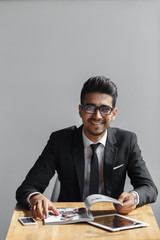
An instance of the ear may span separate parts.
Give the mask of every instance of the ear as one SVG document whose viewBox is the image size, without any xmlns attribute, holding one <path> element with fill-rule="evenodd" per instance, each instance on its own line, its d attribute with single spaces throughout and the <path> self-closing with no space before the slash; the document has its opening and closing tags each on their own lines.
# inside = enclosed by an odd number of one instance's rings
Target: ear
<svg viewBox="0 0 160 240">
<path fill-rule="evenodd" d="M 117 112 L 117 108 L 115 108 L 112 113 L 112 120 L 116 120 L 115 119 Z"/>
<path fill-rule="evenodd" d="M 81 105 L 78 106 L 79 110 L 79 114 L 82 119 L 82 110 L 83 110 Z"/>
</svg>

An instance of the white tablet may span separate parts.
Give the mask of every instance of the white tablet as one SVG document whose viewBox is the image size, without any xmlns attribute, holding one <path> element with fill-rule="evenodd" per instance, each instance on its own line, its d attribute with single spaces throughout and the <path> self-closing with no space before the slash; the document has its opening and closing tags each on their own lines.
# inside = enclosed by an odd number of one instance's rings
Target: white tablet
<svg viewBox="0 0 160 240">
<path fill-rule="evenodd" d="M 89 224 L 102 228 L 106 230 L 113 231 L 117 231 L 129 229 L 135 228 L 148 226 L 149 224 L 133 219 L 130 218 L 122 215 L 116 214 L 108 214 L 110 215 L 95 216 L 93 222 L 88 222 Z"/>
</svg>

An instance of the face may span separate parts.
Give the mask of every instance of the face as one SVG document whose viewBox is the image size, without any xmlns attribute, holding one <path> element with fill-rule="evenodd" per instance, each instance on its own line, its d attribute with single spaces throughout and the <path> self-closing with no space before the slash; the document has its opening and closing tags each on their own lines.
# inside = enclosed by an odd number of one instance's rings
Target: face
<svg viewBox="0 0 160 240">
<path fill-rule="evenodd" d="M 113 119 L 114 121 L 117 111 L 116 107 L 113 111 L 112 111 L 110 115 L 102 115 L 98 109 L 93 114 L 87 113 L 84 110 L 80 104 L 79 107 L 79 112 L 80 116 L 82 119 L 84 127 L 84 131 L 86 135 L 91 141 L 96 142 L 100 139 L 102 138 L 106 131 L 106 130 L 112 121 Z M 102 106 L 103 105 L 107 105 L 111 107 L 112 107 L 112 101 L 113 99 L 111 95 L 100 93 L 89 93 L 85 95 L 84 105 L 88 104 L 92 104 L 98 107 Z"/>
</svg>

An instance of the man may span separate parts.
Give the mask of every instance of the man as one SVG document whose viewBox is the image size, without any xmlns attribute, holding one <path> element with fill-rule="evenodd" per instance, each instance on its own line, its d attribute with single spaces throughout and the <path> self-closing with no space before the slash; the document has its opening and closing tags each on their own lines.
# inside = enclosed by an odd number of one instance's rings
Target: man
<svg viewBox="0 0 160 240">
<path fill-rule="evenodd" d="M 57 171 L 61 187 L 58 201 L 72 202 L 83 201 L 89 195 L 93 193 L 98 193 L 117 198 L 124 206 L 115 205 L 116 210 L 122 214 L 127 214 L 137 207 L 155 201 L 158 193 L 146 166 L 142 158 L 135 133 L 116 128 L 109 127 L 111 122 L 115 119 L 117 112 L 116 103 L 117 95 L 117 87 L 112 81 L 102 76 L 91 77 L 84 85 L 81 92 L 81 105 L 79 105 L 79 114 L 82 119 L 83 125 L 78 128 L 75 126 L 52 133 L 49 140 L 40 157 L 30 171 L 22 184 L 18 189 L 16 193 L 17 201 L 24 206 L 30 205 L 33 216 L 42 219 L 48 217 L 48 210 L 53 210 L 57 215 L 59 214 L 53 203 L 42 194 L 48 185 L 50 180 Z M 133 191 L 129 192 L 124 192 L 124 187 L 126 174 L 127 172 L 133 186 Z"/>
</svg>

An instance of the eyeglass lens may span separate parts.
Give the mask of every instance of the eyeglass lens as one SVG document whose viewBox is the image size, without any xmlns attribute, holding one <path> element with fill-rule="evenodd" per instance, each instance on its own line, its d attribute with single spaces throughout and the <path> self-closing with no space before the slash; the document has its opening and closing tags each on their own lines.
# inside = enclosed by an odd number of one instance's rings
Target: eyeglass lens
<svg viewBox="0 0 160 240">
<path fill-rule="evenodd" d="M 93 112 L 94 114 L 96 110 L 99 109 L 100 113 L 104 115 L 108 115 L 111 114 L 112 110 L 112 108 L 108 106 L 103 106 L 97 107 L 93 105 L 85 105 L 84 108 L 85 112 L 93 114 Z"/>
</svg>

